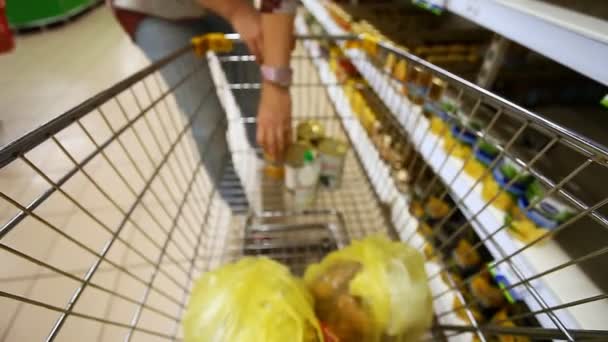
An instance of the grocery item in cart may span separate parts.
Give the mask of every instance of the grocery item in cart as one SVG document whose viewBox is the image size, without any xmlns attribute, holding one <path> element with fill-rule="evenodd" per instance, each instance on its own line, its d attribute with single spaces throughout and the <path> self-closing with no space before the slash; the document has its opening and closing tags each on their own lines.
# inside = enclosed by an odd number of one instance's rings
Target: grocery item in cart
<svg viewBox="0 0 608 342">
<path fill-rule="evenodd" d="M 310 144 L 313 146 L 317 146 L 325 136 L 325 129 L 323 125 L 319 121 L 315 120 L 307 120 L 299 123 L 296 128 L 297 141 Z"/>
<path fill-rule="evenodd" d="M 279 263 L 263 257 L 246 257 L 235 263 L 226 265 L 205 274 L 195 283 L 183 321 L 184 341 L 189 342 L 216 341 L 246 342 L 255 341 L 277 341 L 318 342 L 323 341 L 319 324 L 313 309 L 313 299 L 302 282 L 290 274 L 289 269 Z"/>
<path fill-rule="evenodd" d="M 315 200 L 320 175 L 321 167 L 319 159 L 315 154 L 313 147 L 309 144 L 301 142 L 297 142 L 290 145 L 287 150 L 285 166 L 285 185 L 288 191 L 288 196 L 294 209 L 299 210 L 304 209 L 312 205 Z"/>
<path fill-rule="evenodd" d="M 284 177 L 284 167 L 283 163 L 266 153 L 264 155 L 264 169 L 263 167 L 264 174 L 273 180 L 282 180 Z"/>
<path fill-rule="evenodd" d="M 383 236 L 373 235 L 362 240 L 353 242 L 349 247 L 331 253 L 318 264 L 310 265 L 305 274 L 305 281 L 312 293 L 315 300 L 315 310 L 320 321 L 340 341 L 381 341 L 394 339 L 404 341 L 414 341 L 429 328 L 432 320 L 432 311 L 431 296 L 424 267 L 424 257 L 416 250 L 402 243 L 394 242 Z"/>
<path fill-rule="evenodd" d="M 538 226 L 544 228 L 551 229 L 555 228 L 575 215 L 576 211 L 571 207 L 563 202 L 558 196 L 554 195 L 546 196 L 547 190 L 538 180 L 534 180 L 529 186 L 524 196 L 518 197 L 518 206 L 523 210 L 530 206 L 532 207 L 524 211 L 527 217 L 531 220 Z"/>
<path fill-rule="evenodd" d="M 321 165 L 320 178 L 320 182 L 325 188 L 334 189 L 340 187 L 343 173 L 345 160 L 348 149 L 348 145 L 344 142 L 337 139 L 329 138 L 325 138 L 318 144 L 318 154 Z"/>
</svg>

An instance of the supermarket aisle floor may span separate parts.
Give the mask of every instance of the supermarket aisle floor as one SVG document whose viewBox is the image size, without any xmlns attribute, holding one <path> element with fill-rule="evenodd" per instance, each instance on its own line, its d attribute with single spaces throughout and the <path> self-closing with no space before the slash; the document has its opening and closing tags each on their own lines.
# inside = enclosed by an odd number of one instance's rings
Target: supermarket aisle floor
<svg viewBox="0 0 608 342">
<path fill-rule="evenodd" d="M 0 118 L 2 125 L 0 132 L 0 146 L 5 144 L 53 118 L 136 71 L 148 63 L 143 55 L 133 44 L 114 19 L 108 8 L 102 6 L 63 26 L 44 32 L 36 32 L 17 37 L 17 49 L 8 55 L 0 55 Z"/>
</svg>

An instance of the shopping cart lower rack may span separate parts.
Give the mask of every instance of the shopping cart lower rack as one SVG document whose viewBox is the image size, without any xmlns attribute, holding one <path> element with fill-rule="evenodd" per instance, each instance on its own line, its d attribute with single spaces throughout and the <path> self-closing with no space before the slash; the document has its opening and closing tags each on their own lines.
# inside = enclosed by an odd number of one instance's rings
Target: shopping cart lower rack
<svg viewBox="0 0 608 342">
<path fill-rule="evenodd" d="M 284 189 L 265 175 L 259 151 L 250 141 L 255 106 L 250 106 L 260 87 L 254 61 L 250 56 L 231 53 L 241 48 L 236 36 L 207 36 L 164 58 L 1 149 L 0 153 L 1 199 L 0 257 L 3 265 L 0 275 L 0 301 L 3 313 L 0 340 L 12 341 L 47 340 L 179 340 L 182 336 L 180 324 L 193 282 L 204 272 L 247 255 L 265 255 L 288 265 L 297 274 L 332 250 L 343 247 L 351 241 L 377 232 L 410 241 L 402 222 L 411 225 L 406 198 L 400 195 L 366 132 L 343 94 L 352 87 L 332 75 L 323 50 L 309 48 L 333 40 L 359 41 L 354 37 L 300 37 L 292 59 L 295 74 L 292 89 L 294 125 L 310 118 L 322 123 L 327 134 L 349 142 L 354 150 L 347 154 L 341 188 L 334 190 L 319 190 L 314 206 L 305 211 L 293 211 L 285 206 Z M 448 309 L 449 316 L 463 311 L 469 320 L 454 327 L 439 318 L 428 339 L 466 339 L 518 335 L 557 338 L 559 331 L 534 327 L 498 327 L 479 324 L 450 274 L 442 271 L 442 278 L 433 277 L 429 280 L 436 296 L 435 310 L 445 309 L 439 293 L 446 291 L 467 305 Z M 196 133 L 209 110 L 223 108 L 227 114 L 201 142 Z M 227 134 L 227 153 L 210 164 L 205 159 L 215 155 L 208 142 Z M 183 89 L 210 77 L 215 81 L 195 98 L 183 98 Z M 427 272 L 436 276 L 445 261 L 428 253 Z M 605 332 L 573 331 L 578 337 L 605 337 Z M 166 77 L 172 68 L 180 73 L 180 77 Z"/>
</svg>

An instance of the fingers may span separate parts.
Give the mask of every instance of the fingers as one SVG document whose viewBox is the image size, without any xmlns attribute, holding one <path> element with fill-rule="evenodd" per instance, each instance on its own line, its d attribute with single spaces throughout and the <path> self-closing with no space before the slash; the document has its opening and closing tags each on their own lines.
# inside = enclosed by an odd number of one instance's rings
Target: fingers
<svg viewBox="0 0 608 342">
<path fill-rule="evenodd" d="M 282 160 L 288 146 L 291 140 L 291 133 L 290 124 L 286 122 L 285 126 L 276 126 L 272 125 L 268 126 L 263 123 L 259 123 L 257 130 L 256 139 L 258 143 L 266 153 L 276 160 Z"/>
<path fill-rule="evenodd" d="M 281 157 L 281 160 L 284 153 L 286 143 L 285 136 L 285 132 L 280 126 L 279 128 L 275 130 L 275 141 L 276 147 L 275 145 L 276 155 L 277 157 Z"/>
</svg>

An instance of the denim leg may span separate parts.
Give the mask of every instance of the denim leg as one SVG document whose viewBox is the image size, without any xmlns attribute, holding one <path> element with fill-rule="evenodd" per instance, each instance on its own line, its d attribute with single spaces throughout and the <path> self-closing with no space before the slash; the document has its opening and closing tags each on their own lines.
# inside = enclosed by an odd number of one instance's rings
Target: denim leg
<svg viewBox="0 0 608 342">
<path fill-rule="evenodd" d="M 214 90 L 210 70 L 205 59 L 201 59 L 192 54 L 187 54 L 162 68 L 161 74 L 168 85 L 174 85 L 197 65 L 203 64 L 197 75 L 189 80 L 174 91 L 174 95 L 181 110 L 184 114 L 189 116 L 197 110 L 196 117 L 192 127 L 192 133 L 195 140 L 204 165 L 210 177 L 218 187 L 221 180 L 223 169 L 230 160 L 229 151 L 226 139 L 226 115 Z M 188 44 L 192 37 L 209 32 L 231 32 L 230 25 L 220 18 L 213 16 L 206 16 L 200 20 L 194 21 L 171 21 L 153 17 L 148 17 L 141 22 L 135 34 L 135 42 L 143 51 L 150 60 L 155 61 L 160 59 Z M 251 101 L 257 106 L 257 98 L 247 97 L 241 105 L 248 108 L 252 107 Z M 225 65 L 228 75 L 237 77 L 233 69 L 238 65 Z"/>
</svg>

